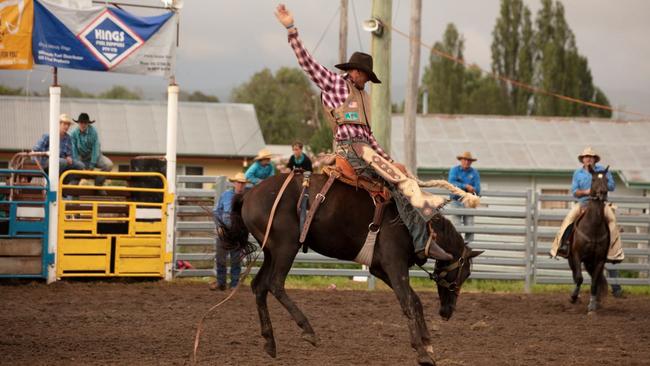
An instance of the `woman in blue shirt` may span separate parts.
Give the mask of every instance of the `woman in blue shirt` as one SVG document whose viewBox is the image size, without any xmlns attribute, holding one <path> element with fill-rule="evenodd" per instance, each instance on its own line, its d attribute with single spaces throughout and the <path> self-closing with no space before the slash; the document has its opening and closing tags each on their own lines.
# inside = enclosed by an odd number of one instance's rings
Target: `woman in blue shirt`
<svg viewBox="0 0 650 366">
<path fill-rule="evenodd" d="M 275 175 L 275 169 L 273 165 L 270 161 L 272 154 L 266 149 L 262 149 L 254 159 L 254 163 L 248 168 L 245 174 L 246 179 L 254 185 L 258 184 L 263 180 L 271 176 Z"/>
</svg>

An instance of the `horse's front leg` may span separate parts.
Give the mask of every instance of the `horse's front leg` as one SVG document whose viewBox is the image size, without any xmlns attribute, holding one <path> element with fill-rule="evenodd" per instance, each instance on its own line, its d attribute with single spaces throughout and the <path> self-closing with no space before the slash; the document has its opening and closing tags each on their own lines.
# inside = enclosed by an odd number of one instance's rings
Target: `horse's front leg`
<svg viewBox="0 0 650 366">
<path fill-rule="evenodd" d="M 414 293 L 409 284 L 408 268 L 403 268 L 400 270 L 395 270 L 391 272 L 387 271 L 394 292 L 399 300 L 403 313 L 407 318 L 407 322 L 410 334 L 411 346 L 416 350 L 419 365 L 435 365 L 435 362 L 427 351 L 427 349 L 423 341 L 423 336 L 421 332 L 422 327 L 426 327 L 426 324 L 422 325 L 418 321 L 424 321 L 424 317 L 417 316 L 416 304 L 420 300 L 413 296 Z"/>
<path fill-rule="evenodd" d="M 606 282 L 604 285 L 604 291 L 602 291 L 604 276 L 604 268 L 606 262 L 602 261 L 595 264 L 592 273 L 590 273 L 592 279 L 591 288 L 591 292 L 590 301 L 588 307 L 588 313 L 590 314 L 595 311 L 601 307 L 600 302 L 601 293 L 606 291 Z"/>
<path fill-rule="evenodd" d="M 420 299 L 416 292 L 410 286 L 411 295 L 414 300 L 416 320 L 416 323 L 419 329 L 420 335 L 425 349 L 430 356 L 434 358 L 433 346 L 430 333 L 427 326 L 423 311 L 423 307 Z"/>
<path fill-rule="evenodd" d="M 583 283 L 583 279 L 579 254 L 576 250 L 571 250 L 571 254 L 568 259 L 570 267 L 572 271 L 573 278 L 575 285 L 575 287 L 571 295 L 571 303 L 575 303 L 578 299 L 581 285 Z"/>
</svg>

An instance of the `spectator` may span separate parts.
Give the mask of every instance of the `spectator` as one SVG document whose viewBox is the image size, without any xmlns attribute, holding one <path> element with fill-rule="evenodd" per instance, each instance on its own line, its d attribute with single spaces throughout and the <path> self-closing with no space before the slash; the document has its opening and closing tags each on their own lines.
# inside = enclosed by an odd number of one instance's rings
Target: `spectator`
<svg viewBox="0 0 650 366">
<path fill-rule="evenodd" d="M 471 152 L 468 151 L 456 157 L 461 163 L 449 170 L 448 181 L 455 186 L 469 193 L 480 195 L 481 188 L 480 185 L 480 176 L 478 170 L 471 167 L 472 163 L 477 160 L 477 159 L 472 156 Z M 466 226 L 472 226 L 474 222 L 474 217 L 469 215 L 454 215 L 452 218 L 453 223 L 457 226 L 461 225 Z M 456 195 L 452 195 L 451 198 L 452 199 L 451 206 L 455 208 L 462 208 L 464 206 L 460 200 L 460 196 Z M 465 233 L 465 240 L 472 241 L 474 236 L 474 233 Z"/>
<path fill-rule="evenodd" d="M 230 287 L 233 288 L 237 286 L 241 270 L 241 262 L 242 248 L 238 248 L 236 243 L 228 243 L 222 234 L 224 226 L 229 227 L 231 223 L 231 215 L 233 200 L 236 194 L 243 194 L 247 180 L 243 173 L 237 173 L 234 178 L 228 179 L 233 185 L 233 189 L 229 189 L 222 193 L 213 211 L 214 218 L 217 228 L 218 235 L 216 241 L 216 254 L 215 258 L 216 270 L 216 282 L 210 284 L 210 289 L 222 291 L 226 289 L 227 275 L 227 257 L 230 256 Z"/>
<path fill-rule="evenodd" d="M 271 161 L 272 154 L 266 149 L 262 149 L 254 159 L 254 163 L 248 168 L 245 174 L 245 178 L 254 185 L 259 184 L 263 180 L 271 176 L 275 175 L 275 169 Z"/>
<path fill-rule="evenodd" d="M 59 120 L 59 173 L 61 174 L 67 170 L 78 169 L 83 169 L 84 165 L 77 160 L 73 159 L 71 139 L 67 132 L 71 126 L 72 120 L 67 114 L 61 114 Z M 44 133 L 37 143 L 31 150 L 35 152 L 49 152 L 49 146 L 50 138 L 49 133 Z M 49 168 L 49 157 L 45 156 L 35 157 L 33 159 L 38 161 L 43 169 L 47 172 Z"/>
<path fill-rule="evenodd" d="M 88 113 L 81 113 L 77 120 L 73 120 L 78 124 L 78 128 L 73 130 L 71 134 L 73 159 L 82 162 L 85 170 L 93 170 L 98 167 L 101 171 L 110 172 L 113 167 L 113 162 L 104 155 L 101 154 L 99 136 L 96 129 L 92 125 L 95 121 L 90 119 Z M 95 186 L 101 186 L 104 184 L 106 178 L 98 175 L 95 179 Z"/>
<path fill-rule="evenodd" d="M 303 151 L 303 144 L 297 141 L 292 144 L 293 155 L 292 153 L 287 166 L 290 170 L 297 169 L 301 169 L 305 171 L 312 171 L 312 163 L 310 159 Z"/>
</svg>

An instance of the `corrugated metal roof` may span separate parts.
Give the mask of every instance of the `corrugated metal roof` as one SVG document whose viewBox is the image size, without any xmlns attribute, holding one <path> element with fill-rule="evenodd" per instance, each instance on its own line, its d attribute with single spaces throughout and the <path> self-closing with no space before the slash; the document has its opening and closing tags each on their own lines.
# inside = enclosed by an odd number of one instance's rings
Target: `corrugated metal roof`
<svg viewBox="0 0 650 366">
<path fill-rule="evenodd" d="M 254 156 L 265 144 L 253 105 L 244 104 L 179 102 L 178 140 L 177 151 L 179 155 L 212 156 Z M 103 153 L 124 154 L 164 154 L 166 149 L 166 130 L 167 110 L 166 101 L 135 101 L 63 98 L 61 102 L 61 112 L 70 114 L 74 119 L 82 112 L 88 113 L 92 119 L 98 121 L 94 125 L 99 131 Z M 49 98 L 0 96 L 0 150 L 11 151 L 30 149 L 44 132 L 48 132 Z"/>
<path fill-rule="evenodd" d="M 479 159 L 476 167 L 488 169 L 536 171 L 561 170 L 572 171 L 580 165 L 577 158 L 586 146 L 592 146 L 600 155 L 604 164 L 621 173 L 627 182 L 646 184 L 650 182 L 650 121 L 620 121 L 607 119 L 535 117 L 475 116 L 467 115 L 428 115 L 417 117 L 416 130 L 418 168 L 445 169 L 457 164 L 456 156 L 463 151 L 470 151 Z M 403 115 L 393 115 L 392 120 L 392 155 L 397 160 L 404 161 Z"/>
</svg>

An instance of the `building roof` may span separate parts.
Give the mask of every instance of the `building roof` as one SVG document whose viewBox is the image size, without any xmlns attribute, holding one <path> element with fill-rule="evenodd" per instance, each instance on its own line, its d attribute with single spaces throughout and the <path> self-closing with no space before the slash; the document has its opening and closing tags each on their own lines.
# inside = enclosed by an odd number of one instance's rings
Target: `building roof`
<svg viewBox="0 0 650 366">
<path fill-rule="evenodd" d="M 178 140 L 177 151 L 178 156 L 236 157 L 247 157 L 254 156 L 266 145 L 252 104 L 179 102 Z M 167 105 L 166 101 L 145 101 L 61 98 L 61 113 L 67 113 L 76 119 L 80 112 L 87 112 L 91 119 L 98 121 L 93 125 L 98 129 L 103 153 L 111 154 L 160 155 L 166 152 L 166 135 Z M 49 106 L 49 98 L 0 96 L 0 151 L 12 151 L 29 150 L 44 132 L 48 132 Z"/>
<path fill-rule="evenodd" d="M 592 146 L 600 155 L 602 164 L 611 166 L 629 186 L 650 186 L 650 121 L 622 121 L 607 119 L 503 116 L 443 115 L 417 116 L 416 129 L 418 170 L 443 170 L 457 164 L 456 156 L 464 151 L 471 151 L 478 160 L 475 166 L 481 170 L 489 170 L 515 172 L 571 172 L 581 165 L 576 158 L 586 146 Z M 392 152 L 395 160 L 404 161 L 403 115 L 392 115 Z"/>
</svg>

